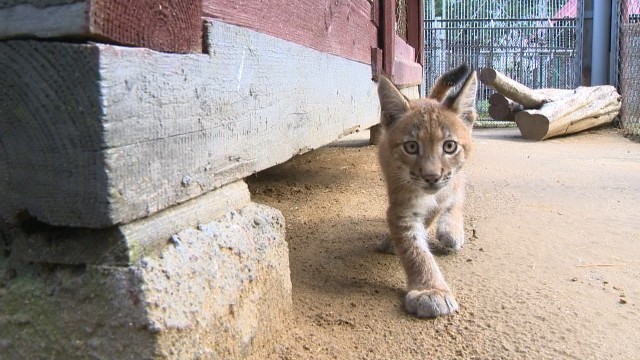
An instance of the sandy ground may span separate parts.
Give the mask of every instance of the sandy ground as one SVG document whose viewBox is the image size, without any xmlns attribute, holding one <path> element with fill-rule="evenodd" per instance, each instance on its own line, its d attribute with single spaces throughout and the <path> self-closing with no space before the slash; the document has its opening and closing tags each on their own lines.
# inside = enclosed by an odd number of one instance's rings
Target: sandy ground
<svg viewBox="0 0 640 360">
<path fill-rule="evenodd" d="M 290 253 L 294 313 L 286 331 L 272 347 L 270 359 L 640 359 L 640 143 L 633 142 L 608 129 L 537 143 L 520 140 L 517 129 L 475 130 L 475 152 L 467 163 L 466 244 L 458 254 L 439 255 L 437 259 L 460 304 L 460 311 L 452 316 L 430 320 L 417 319 L 405 313 L 402 306 L 405 279 L 397 257 L 376 252 L 375 246 L 387 231 L 384 219 L 386 196 L 376 160 L 375 148 L 366 144 L 366 134 L 297 157 L 280 166 L 264 171 L 249 179 L 254 200 L 281 209 L 287 220 L 287 236 Z"/>
</svg>

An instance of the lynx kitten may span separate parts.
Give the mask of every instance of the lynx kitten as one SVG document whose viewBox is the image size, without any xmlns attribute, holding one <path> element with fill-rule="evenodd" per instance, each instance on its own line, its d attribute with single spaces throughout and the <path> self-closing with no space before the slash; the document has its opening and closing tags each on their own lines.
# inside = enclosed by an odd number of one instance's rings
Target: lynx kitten
<svg viewBox="0 0 640 360">
<path fill-rule="evenodd" d="M 428 246 L 428 228 L 439 215 L 435 237 L 444 247 L 454 250 L 459 249 L 464 243 L 463 206 L 465 181 L 462 167 L 472 148 L 471 131 L 477 116 L 475 105 L 477 82 L 475 70 L 469 74 L 466 65 L 462 65 L 440 76 L 427 99 L 407 100 L 388 79 L 380 77 L 378 91 L 382 112 L 381 120 L 384 130 L 379 145 L 379 161 L 387 186 L 389 204 L 387 212 L 387 219 L 390 235 L 379 247 L 393 250 L 400 258 L 407 276 L 408 290 L 405 301 L 407 311 L 419 317 L 436 317 L 454 312 L 458 309 L 458 305 L 437 264 Z M 466 77 L 460 91 L 449 94 L 452 87 Z"/>
</svg>

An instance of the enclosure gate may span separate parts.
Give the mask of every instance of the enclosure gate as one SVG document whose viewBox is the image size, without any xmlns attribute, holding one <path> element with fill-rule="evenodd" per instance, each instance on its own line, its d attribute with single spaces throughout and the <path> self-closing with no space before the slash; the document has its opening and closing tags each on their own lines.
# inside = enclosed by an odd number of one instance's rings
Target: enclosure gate
<svg viewBox="0 0 640 360">
<path fill-rule="evenodd" d="M 425 57 L 424 64 L 426 88 L 430 88 L 439 74 L 463 62 L 476 69 L 491 67 L 532 88 L 573 88 L 580 85 L 580 67 L 582 26 L 581 1 L 573 0 L 425 0 Z M 488 97 L 494 91 L 481 84 L 477 100 L 480 125 L 494 124 L 488 114 Z"/>
</svg>

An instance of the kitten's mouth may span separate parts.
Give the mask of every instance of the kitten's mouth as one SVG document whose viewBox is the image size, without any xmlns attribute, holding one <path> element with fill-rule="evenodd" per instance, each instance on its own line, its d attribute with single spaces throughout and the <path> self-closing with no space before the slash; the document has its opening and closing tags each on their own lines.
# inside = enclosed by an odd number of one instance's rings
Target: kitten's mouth
<svg viewBox="0 0 640 360">
<path fill-rule="evenodd" d="M 433 194 L 437 192 L 448 185 L 449 181 L 452 176 L 451 172 L 445 175 L 436 182 L 427 182 L 413 173 L 409 174 L 411 179 L 417 187 L 424 191 L 428 193 Z"/>
<path fill-rule="evenodd" d="M 443 182 L 435 183 L 422 183 L 421 186 L 424 191 L 428 193 L 432 194 L 437 192 L 446 186 L 447 182 L 448 181 L 441 181 Z"/>
</svg>

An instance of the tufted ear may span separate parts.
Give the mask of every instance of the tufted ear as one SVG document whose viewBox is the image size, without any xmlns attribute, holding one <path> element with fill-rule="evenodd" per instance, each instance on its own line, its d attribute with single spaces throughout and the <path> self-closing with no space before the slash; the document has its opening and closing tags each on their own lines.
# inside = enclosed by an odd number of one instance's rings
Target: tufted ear
<svg viewBox="0 0 640 360">
<path fill-rule="evenodd" d="M 476 98 L 478 83 L 476 72 L 472 71 L 467 78 L 460 90 L 456 93 L 447 97 L 444 103 L 444 105 L 456 113 L 464 122 L 469 127 L 471 127 L 477 118 L 476 103 Z"/>
<path fill-rule="evenodd" d="M 382 113 L 381 120 L 384 127 L 387 128 L 391 126 L 403 115 L 409 110 L 409 102 L 400 92 L 392 82 L 383 76 L 379 76 L 378 93 Z"/>
<path fill-rule="evenodd" d="M 428 97 L 437 101 L 442 102 L 449 93 L 452 88 L 463 80 L 468 71 L 468 66 L 463 63 L 457 67 L 441 75 L 436 81 L 430 92 Z"/>
</svg>

